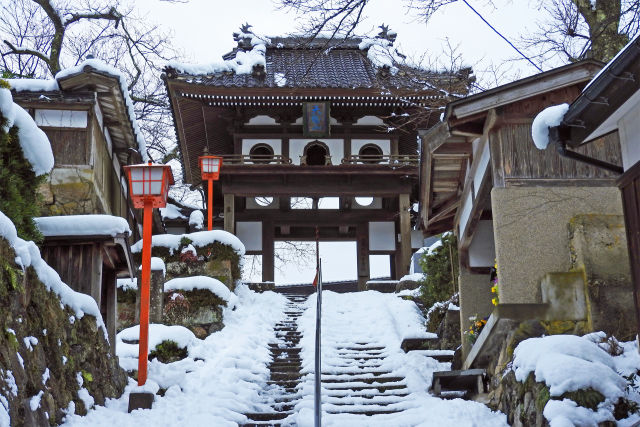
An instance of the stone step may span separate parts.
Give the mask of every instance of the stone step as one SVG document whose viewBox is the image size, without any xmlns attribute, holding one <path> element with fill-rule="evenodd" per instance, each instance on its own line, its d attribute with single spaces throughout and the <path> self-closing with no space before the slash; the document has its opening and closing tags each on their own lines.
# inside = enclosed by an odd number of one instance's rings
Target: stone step
<svg viewBox="0 0 640 427">
<path fill-rule="evenodd" d="M 354 376 L 371 375 L 375 377 L 386 375 L 390 375 L 393 373 L 386 370 L 374 371 L 370 371 L 360 370 L 358 371 L 350 371 L 328 372 L 322 372 L 322 377 L 335 376 Z"/>
<path fill-rule="evenodd" d="M 282 420 L 288 417 L 292 412 L 267 412 L 265 413 L 246 413 L 247 418 L 252 421 L 267 421 Z"/>
<path fill-rule="evenodd" d="M 273 381 L 284 381 L 282 382 L 298 381 L 298 383 L 301 377 L 301 376 L 300 372 L 273 372 L 273 370 L 270 374 L 270 379 Z"/>
<path fill-rule="evenodd" d="M 434 348 L 430 346 L 435 346 L 438 342 L 439 338 L 435 337 L 424 338 L 420 337 L 421 338 L 406 338 L 402 341 L 401 346 L 402 350 L 406 352 L 414 350 L 422 350 L 432 348 Z"/>
<path fill-rule="evenodd" d="M 294 353 L 299 354 L 301 350 L 301 348 L 297 347 L 283 347 L 279 344 L 272 343 L 268 344 L 269 347 L 271 352 L 284 353 Z"/>
<path fill-rule="evenodd" d="M 279 364 L 277 365 L 269 365 L 269 368 L 271 372 L 276 372 L 280 373 L 285 372 L 295 372 L 300 373 L 301 368 L 301 364 Z"/>
<path fill-rule="evenodd" d="M 298 384 L 299 386 L 300 382 L 299 380 L 279 381 L 272 380 L 268 380 L 267 383 L 269 385 L 275 385 L 280 386 L 287 389 L 295 389 Z"/>
<path fill-rule="evenodd" d="M 394 389 L 385 391 L 381 393 L 376 390 L 375 391 L 367 389 L 367 390 L 354 391 L 347 389 L 331 389 L 327 390 L 326 397 L 336 398 L 349 397 L 366 398 L 385 397 L 392 396 L 398 398 L 402 398 L 408 396 L 407 390 L 398 389 Z M 323 392 L 323 396 L 325 395 Z"/>
<path fill-rule="evenodd" d="M 384 409 L 375 410 L 371 409 L 365 409 L 363 408 L 360 410 L 353 409 L 348 411 L 345 411 L 341 409 L 327 409 L 322 411 L 328 414 L 350 414 L 370 416 L 386 414 L 391 414 L 403 411 L 399 409 L 392 409 L 388 410 Z"/>
<path fill-rule="evenodd" d="M 339 346 L 335 348 L 338 350 L 346 350 L 358 352 L 363 351 L 367 351 L 386 350 L 386 347 L 380 346 L 364 346 L 360 347 L 346 346 Z"/>
<path fill-rule="evenodd" d="M 374 356 L 376 355 L 371 356 L 365 355 L 360 356 L 356 355 L 351 356 L 353 357 L 341 357 L 342 359 L 347 360 L 351 359 L 352 360 L 382 360 L 386 357 L 382 356 Z"/>
<path fill-rule="evenodd" d="M 396 377 L 392 376 L 386 377 L 372 377 L 372 378 L 357 376 L 348 376 L 340 377 L 334 376 L 331 378 L 322 378 L 322 384 L 333 383 L 361 383 L 372 384 L 376 383 L 380 384 L 389 383 L 396 383 L 401 382 L 406 378 L 402 377 Z"/>
<path fill-rule="evenodd" d="M 378 385 L 374 384 L 358 383 L 323 383 L 323 386 L 328 390 L 350 390 L 354 391 L 373 390 L 378 390 L 381 394 L 388 390 L 406 390 L 406 384 L 392 384 Z"/>
<path fill-rule="evenodd" d="M 440 396 L 443 391 L 462 391 L 479 394 L 484 393 L 484 379 L 486 372 L 484 369 L 472 369 L 468 370 L 442 371 L 433 373 L 432 386 L 432 393 L 436 396 Z"/>
</svg>

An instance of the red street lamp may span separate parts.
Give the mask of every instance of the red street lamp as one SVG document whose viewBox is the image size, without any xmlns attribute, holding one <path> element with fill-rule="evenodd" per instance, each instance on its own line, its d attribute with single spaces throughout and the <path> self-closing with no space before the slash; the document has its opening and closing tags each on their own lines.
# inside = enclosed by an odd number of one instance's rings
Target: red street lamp
<svg viewBox="0 0 640 427">
<path fill-rule="evenodd" d="M 169 186 L 175 183 L 170 166 L 150 163 L 142 164 L 123 166 L 128 177 L 130 194 L 134 207 L 144 209 L 143 226 L 142 274 L 140 288 L 140 323 L 139 352 L 138 385 L 142 386 L 146 383 L 147 375 L 147 363 L 148 341 L 150 294 L 150 268 L 152 233 L 152 216 L 153 208 L 160 208 L 166 206 L 168 190 Z"/>
<path fill-rule="evenodd" d="M 206 155 L 206 149 L 205 151 L 205 155 L 199 157 L 199 163 L 201 172 L 202 180 L 208 180 L 208 186 L 207 208 L 208 218 L 208 230 L 212 230 L 213 221 L 212 218 L 212 209 L 213 187 L 213 181 L 218 180 L 223 161 L 222 157 Z"/>
</svg>

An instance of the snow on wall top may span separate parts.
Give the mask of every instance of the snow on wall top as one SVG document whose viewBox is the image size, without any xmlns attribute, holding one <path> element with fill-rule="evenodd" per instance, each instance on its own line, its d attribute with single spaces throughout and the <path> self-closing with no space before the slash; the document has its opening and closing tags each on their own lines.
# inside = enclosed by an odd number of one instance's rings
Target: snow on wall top
<svg viewBox="0 0 640 427">
<path fill-rule="evenodd" d="M 150 324 L 148 334 L 148 352 L 155 350 L 156 346 L 162 342 L 168 340 L 176 342 L 179 347 L 185 348 L 189 346 L 193 341 L 197 340 L 196 336 L 188 329 L 182 326 L 176 325 Z M 139 340 L 139 324 L 135 326 L 125 329 L 116 335 L 116 352 L 119 357 L 137 357 L 139 353 L 139 349 L 137 344 L 129 344 L 124 341 L 135 341 Z"/>
<path fill-rule="evenodd" d="M 8 80 L 11 87 L 18 92 L 23 91 L 47 91 L 60 90 L 58 80 L 74 75 L 82 73 L 87 66 L 117 79 L 118 79 L 120 87 L 137 143 L 138 143 L 138 149 L 144 161 L 148 161 L 146 142 L 137 122 L 133 102 L 130 97 L 127 83 L 124 77 L 120 71 L 99 59 L 94 58 L 85 60 L 76 66 L 65 69 L 56 74 L 55 79 L 12 79 Z"/>
<path fill-rule="evenodd" d="M 33 218 L 38 228 L 45 237 L 60 236 L 109 235 L 113 237 L 120 234 L 126 234 L 131 235 L 131 231 L 127 222 L 124 218 L 108 215 L 70 215 L 66 216 L 54 216 Z"/>
<path fill-rule="evenodd" d="M 563 104 L 552 106 L 541 111 L 534 119 L 532 125 L 532 137 L 534 143 L 538 149 L 543 150 L 548 146 L 549 140 L 549 128 L 560 125 L 564 116 L 567 112 L 570 104 L 564 103 Z"/>
<path fill-rule="evenodd" d="M 168 219 L 186 219 L 186 217 L 181 211 L 179 207 L 171 203 L 167 203 L 165 208 L 159 208 L 163 220 Z"/>
<path fill-rule="evenodd" d="M 230 246 L 241 256 L 245 254 L 245 245 L 234 235 L 225 231 L 219 230 L 213 230 L 209 231 L 202 231 L 186 234 L 179 235 L 169 234 L 152 235 L 152 247 L 164 247 L 169 249 L 171 254 L 180 247 L 180 243 L 183 238 L 187 238 L 192 241 L 192 244 L 197 247 L 201 247 L 206 246 L 215 242 L 219 242 Z M 132 253 L 137 253 L 142 251 L 142 239 L 131 246 Z"/>
<path fill-rule="evenodd" d="M 19 142 L 25 158 L 30 162 L 32 169 L 37 176 L 48 173 L 53 169 L 54 163 L 54 158 L 50 143 L 46 135 L 36 124 L 30 115 L 21 107 L 13 102 L 13 98 L 10 91 L 4 88 L 0 88 L 0 114 L 6 119 L 6 123 L 3 129 L 6 133 L 13 125 L 17 126 Z"/>
<path fill-rule="evenodd" d="M 90 296 L 82 293 L 76 292 L 61 280 L 57 272 L 46 263 L 42 258 L 39 250 L 33 241 L 26 241 L 18 237 L 15 227 L 11 220 L 0 211 L 0 237 L 5 238 L 16 252 L 16 263 L 24 269 L 30 266 L 33 267 L 38 277 L 48 290 L 53 292 L 58 295 L 62 303 L 70 307 L 75 313 L 77 318 L 81 318 L 86 314 L 93 315 L 96 319 L 97 325 L 102 329 L 105 337 L 108 341 L 107 331 L 99 309 L 95 300 Z"/>
</svg>

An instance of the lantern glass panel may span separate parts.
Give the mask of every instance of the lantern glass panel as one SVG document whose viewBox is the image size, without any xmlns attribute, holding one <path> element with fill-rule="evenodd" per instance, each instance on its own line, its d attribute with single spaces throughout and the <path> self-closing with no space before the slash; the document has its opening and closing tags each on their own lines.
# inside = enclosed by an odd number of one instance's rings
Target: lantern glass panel
<svg viewBox="0 0 640 427">
<path fill-rule="evenodd" d="M 163 190 L 162 183 L 163 172 L 164 172 L 163 168 L 157 167 L 159 168 L 149 168 L 149 186 L 145 190 L 145 195 L 161 195 Z"/>
<path fill-rule="evenodd" d="M 135 167 L 130 169 L 130 173 L 131 173 L 130 177 L 132 190 L 132 195 L 143 195 L 144 188 L 143 187 L 143 167 Z"/>
</svg>

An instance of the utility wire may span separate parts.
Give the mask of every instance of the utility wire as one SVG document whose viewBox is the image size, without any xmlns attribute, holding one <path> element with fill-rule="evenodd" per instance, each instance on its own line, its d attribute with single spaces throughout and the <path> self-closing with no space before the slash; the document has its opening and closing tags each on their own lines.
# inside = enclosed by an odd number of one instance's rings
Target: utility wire
<svg viewBox="0 0 640 427">
<path fill-rule="evenodd" d="M 544 71 L 537 65 L 504 36 L 493 26 L 474 8 L 469 4 L 467 0 L 462 0 L 470 9 L 498 35 L 510 45 L 514 49 L 525 59 L 541 72 Z"/>
</svg>

